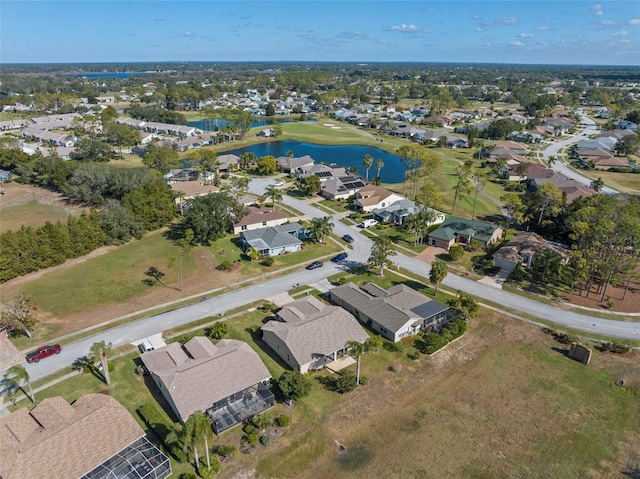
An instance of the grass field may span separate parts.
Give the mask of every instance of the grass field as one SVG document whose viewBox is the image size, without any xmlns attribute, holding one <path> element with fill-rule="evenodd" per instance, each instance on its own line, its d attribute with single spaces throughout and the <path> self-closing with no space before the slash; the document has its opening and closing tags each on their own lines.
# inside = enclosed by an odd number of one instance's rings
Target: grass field
<svg viewBox="0 0 640 479">
<path fill-rule="evenodd" d="M 19 230 L 22 225 L 29 226 L 36 228 L 41 226 L 47 221 L 53 222 L 60 221 L 65 224 L 70 214 L 76 215 L 80 214 L 82 208 L 66 204 L 61 195 L 38 187 L 11 182 L 4 185 L 5 194 L 0 197 L 0 233 Z"/>
</svg>

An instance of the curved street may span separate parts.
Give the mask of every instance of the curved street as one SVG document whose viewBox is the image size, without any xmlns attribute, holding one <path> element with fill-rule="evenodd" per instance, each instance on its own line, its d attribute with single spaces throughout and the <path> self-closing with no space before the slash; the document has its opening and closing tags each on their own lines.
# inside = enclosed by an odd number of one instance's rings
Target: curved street
<svg viewBox="0 0 640 479">
<path fill-rule="evenodd" d="M 558 155 L 560 150 L 580 141 L 587 139 L 592 135 L 600 133 L 595 121 L 582 112 L 580 114 L 582 122 L 585 126 L 584 130 L 568 138 L 554 142 L 547 146 L 542 152 L 547 165 L 549 157 L 553 156 L 559 159 L 549 167 L 562 174 L 577 181 L 582 184 L 589 186 L 593 180 L 582 175 L 568 166 L 560 160 Z M 618 190 L 605 186 L 601 190 L 602 193 L 613 195 L 619 194 Z"/>
<path fill-rule="evenodd" d="M 314 285 L 348 266 L 326 262 L 323 267 L 310 271 L 304 269 L 254 285 L 219 295 L 207 300 L 145 318 L 86 337 L 65 346 L 61 353 L 40 362 L 26 365 L 30 378 L 36 380 L 68 367 L 78 358 L 86 356 L 94 342 L 103 340 L 111 343 L 116 348 L 166 330 L 187 324 L 211 316 L 222 315 L 226 312 L 263 299 L 270 298 L 287 291 L 299 284 Z M 633 340 L 640 337 L 640 324 L 633 322 L 598 318 L 565 310 L 458 276 L 450 273 L 442 283 L 448 287 L 468 293 L 516 311 L 552 322 L 560 326 L 582 331 L 588 335 L 595 334 Z M 368 258 L 372 241 L 361 233 L 361 229 L 336 221 L 334 231 L 339 236 L 349 234 L 354 237 L 353 249 L 349 254 L 349 263 L 365 263 Z M 430 265 L 402 254 L 393 257 L 394 263 L 406 270 L 424 277 L 428 277 Z M 308 204 L 285 195 L 282 202 L 309 217 L 327 216 L 324 212 Z M 251 181 L 251 192 L 262 194 L 266 186 L 274 182 L 273 178 L 261 178 Z"/>
</svg>

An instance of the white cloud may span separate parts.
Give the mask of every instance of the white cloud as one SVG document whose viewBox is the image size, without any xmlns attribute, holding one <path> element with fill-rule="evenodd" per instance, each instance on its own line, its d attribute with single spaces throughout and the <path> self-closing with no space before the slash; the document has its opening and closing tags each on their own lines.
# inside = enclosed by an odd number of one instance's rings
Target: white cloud
<svg viewBox="0 0 640 479">
<path fill-rule="evenodd" d="M 587 8 L 584 10 L 592 10 L 596 16 L 602 16 L 603 14 L 602 6 L 599 4 L 597 4 Z"/>
<path fill-rule="evenodd" d="M 537 31 L 548 31 L 552 29 L 548 26 L 539 26 L 534 29 Z"/>
<path fill-rule="evenodd" d="M 617 25 L 617 21 L 613 20 L 604 20 L 600 22 L 602 26 L 603 25 Z"/>
<path fill-rule="evenodd" d="M 633 18 L 635 19 L 631 19 L 629 22 L 630 25 L 640 25 L 640 19 L 638 18 Z"/>
<path fill-rule="evenodd" d="M 533 34 L 521 33 L 519 35 L 520 38 L 529 39 L 533 38 L 534 35 Z"/>
<path fill-rule="evenodd" d="M 624 36 L 628 35 L 628 32 L 625 30 L 621 30 L 611 33 L 612 38 L 613 37 Z"/>
<path fill-rule="evenodd" d="M 420 30 L 420 28 L 413 24 L 400 24 L 402 25 L 398 25 L 392 26 L 391 25 L 390 30 L 394 31 L 409 32 L 416 32 Z"/>
<path fill-rule="evenodd" d="M 512 42 L 510 45 L 518 47 L 524 46 L 524 43 L 523 43 L 519 41 L 514 41 L 516 42 Z"/>
<path fill-rule="evenodd" d="M 196 35 L 193 32 L 189 31 L 187 31 L 183 36 L 186 38 L 194 37 Z"/>
<path fill-rule="evenodd" d="M 519 23 L 519 20 L 515 17 L 507 17 L 499 19 L 494 23 L 501 25 L 514 25 Z"/>
</svg>

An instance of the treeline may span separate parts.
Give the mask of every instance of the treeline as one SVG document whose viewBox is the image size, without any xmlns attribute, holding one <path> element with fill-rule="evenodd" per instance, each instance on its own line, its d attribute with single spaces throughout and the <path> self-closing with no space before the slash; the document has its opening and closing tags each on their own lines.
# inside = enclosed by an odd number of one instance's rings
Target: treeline
<svg viewBox="0 0 640 479">
<path fill-rule="evenodd" d="M 23 226 L 16 232 L 9 231 L 0 235 L 0 284 L 13 278 L 63 263 L 68 259 L 84 255 L 105 244 L 106 235 L 100 224 L 98 211 L 92 210 L 88 214 L 84 213 L 78 217 L 69 216 L 67 224 L 46 222 L 42 227 L 36 228 Z"/>
<path fill-rule="evenodd" d="M 141 238 L 144 233 L 167 225 L 175 216 L 177 209 L 174 201 L 175 195 L 158 171 L 146 168 L 123 169 L 105 163 L 91 162 L 65 161 L 55 156 L 44 157 L 39 154 L 30 156 L 13 148 L 0 148 L 0 166 L 9 169 L 19 176 L 20 182 L 33 184 L 60 192 L 70 201 L 90 208 L 90 212 L 77 217 L 70 216 L 67 223 L 47 223 L 39 228 L 23 227 L 18 231 L 0 234 L 0 282 L 47 267 L 62 263 L 67 259 L 83 255 L 102 245 L 123 243 L 133 238 Z"/>
<path fill-rule="evenodd" d="M 128 114 L 134 118 L 150 122 L 156 122 L 173 124 L 186 125 L 186 117 L 182 114 L 175 111 L 161 109 L 153 106 L 144 106 L 137 104 L 133 104 L 125 110 Z"/>
</svg>

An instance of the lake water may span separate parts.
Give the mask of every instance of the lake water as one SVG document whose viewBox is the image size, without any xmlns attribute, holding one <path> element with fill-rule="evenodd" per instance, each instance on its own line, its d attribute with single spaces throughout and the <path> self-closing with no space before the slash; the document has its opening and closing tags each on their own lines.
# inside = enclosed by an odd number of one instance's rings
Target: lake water
<svg viewBox="0 0 640 479">
<path fill-rule="evenodd" d="M 271 155 L 275 157 L 286 156 L 287 149 L 292 151 L 295 157 L 309 155 L 318 163 L 333 164 L 346 168 L 356 166 L 361 177 L 365 178 L 365 168 L 362 163 L 366 153 L 372 156 L 374 163 L 378 159 L 383 160 L 384 166 L 381 170 L 381 180 L 385 183 L 401 183 L 404 179 L 404 170 L 399 157 L 378 148 L 366 146 L 326 146 L 294 141 L 274 141 L 226 151 L 219 154 L 234 154 L 240 156 L 246 152 L 252 152 L 258 157 Z M 369 180 L 377 177 L 377 169 L 372 166 L 369 170 Z"/>
</svg>

